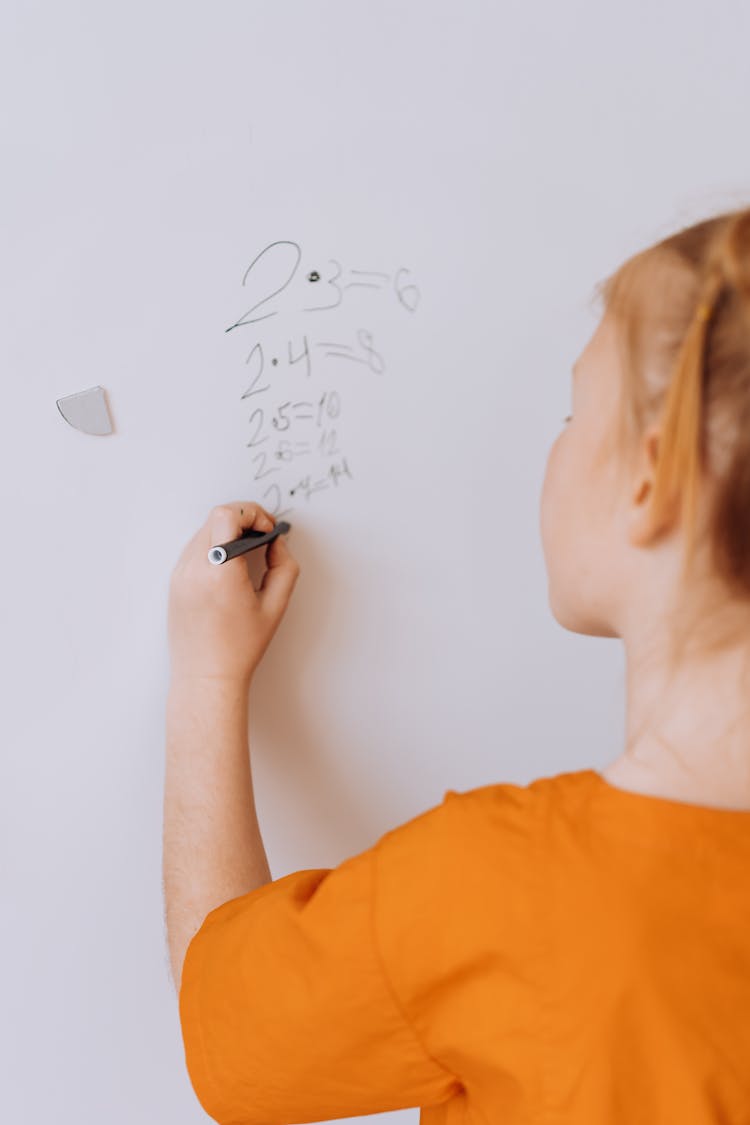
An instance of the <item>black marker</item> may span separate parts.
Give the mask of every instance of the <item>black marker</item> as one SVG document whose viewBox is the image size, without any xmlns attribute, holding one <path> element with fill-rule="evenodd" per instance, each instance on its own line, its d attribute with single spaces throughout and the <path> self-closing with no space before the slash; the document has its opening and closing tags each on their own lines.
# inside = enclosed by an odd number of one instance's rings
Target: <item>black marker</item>
<svg viewBox="0 0 750 1125">
<path fill-rule="evenodd" d="M 270 532 L 263 532 L 253 529 L 246 529 L 239 538 L 210 548 L 208 552 L 208 561 L 214 564 L 220 564 L 229 559 L 269 543 L 279 534 L 289 532 L 291 525 L 286 521 L 279 521 Z"/>
</svg>

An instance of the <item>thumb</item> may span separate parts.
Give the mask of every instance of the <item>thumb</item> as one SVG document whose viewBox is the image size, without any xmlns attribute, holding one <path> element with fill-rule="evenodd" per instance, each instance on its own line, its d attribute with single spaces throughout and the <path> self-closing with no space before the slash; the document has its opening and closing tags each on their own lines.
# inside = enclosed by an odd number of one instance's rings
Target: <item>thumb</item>
<svg viewBox="0 0 750 1125">
<path fill-rule="evenodd" d="M 285 541 L 285 536 L 282 532 L 268 546 L 266 559 L 267 567 L 258 590 L 258 596 L 262 607 L 276 619 L 280 618 L 285 611 L 300 572 L 300 565 L 292 555 Z"/>
</svg>

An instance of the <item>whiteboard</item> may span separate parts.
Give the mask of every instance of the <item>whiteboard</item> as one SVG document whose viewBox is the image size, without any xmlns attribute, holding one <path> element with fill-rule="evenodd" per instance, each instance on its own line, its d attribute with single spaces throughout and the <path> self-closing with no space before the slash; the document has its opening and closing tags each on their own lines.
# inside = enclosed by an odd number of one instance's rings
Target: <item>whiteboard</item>
<svg viewBox="0 0 750 1125">
<path fill-rule="evenodd" d="M 293 524 L 288 544 L 303 567 L 290 607 L 252 685 L 250 738 L 257 809 L 274 879 L 300 868 L 334 866 L 454 790 L 604 764 L 621 751 L 623 690 L 620 646 L 564 632 L 549 613 L 537 509 L 548 449 L 570 408 L 570 368 L 595 326 L 591 287 L 626 256 L 678 226 L 747 195 L 748 9 L 745 5 L 551 3 L 335 0 L 252 2 L 14 3 L 3 8 L 3 452 L 5 749 L 2 774 L 4 1011 L 1 1077 L 7 1121 L 163 1125 L 206 1119 L 186 1076 L 163 923 L 161 868 L 167 586 L 179 552 L 216 503 L 255 499 Z M 66 422 L 57 401 L 101 386 L 113 432 L 93 435 Z"/>
</svg>

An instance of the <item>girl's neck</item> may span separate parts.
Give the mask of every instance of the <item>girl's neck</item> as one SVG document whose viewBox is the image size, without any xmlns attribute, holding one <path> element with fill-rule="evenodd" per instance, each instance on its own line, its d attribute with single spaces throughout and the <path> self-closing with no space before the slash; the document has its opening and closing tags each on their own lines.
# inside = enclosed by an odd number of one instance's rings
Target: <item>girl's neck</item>
<svg viewBox="0 0 750 1125">
<path fill-rule="evenodd" d="M 726 758 L 718 755 L 703 763 L 688 762 L 684 764 L 665 751 L 660 754 L 648 753 L 642 743 L 636 758 L 629 752 L 625 752 L 598 771 L 609 783 L 619 788 L 646 795 L 711 807 L 750 811 L 750 754 L 727 769 Z"/>
</svg>

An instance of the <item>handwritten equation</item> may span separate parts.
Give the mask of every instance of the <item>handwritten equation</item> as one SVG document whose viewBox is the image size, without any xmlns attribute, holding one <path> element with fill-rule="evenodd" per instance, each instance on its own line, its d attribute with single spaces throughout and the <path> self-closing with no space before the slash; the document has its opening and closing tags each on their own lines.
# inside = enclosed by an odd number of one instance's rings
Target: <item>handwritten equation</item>
<svg viewBox="0 0 750 1125">
<path fill-rule="evenodd" d="M 261 502 L 275 518 L 282 518 L 294 509 L 284 505 L 288 497 L 302 496 L 308 501 L 313 493 L 337 486 L 342 478 L 354 479 L 340 445 L 342 396 L 331 384 L 346 365 L 352 364 L 379 377 L 387 367 L 369 329 L 344 330 L 337 339 L 320 317 L 322 339 L 316 339 L 314 320 L 308 330 L 289 335 L 281 348 L 260 337 L 262 329 L 253 330 L 254 343 L 245 361 L 251 379 L 240 400 L 267 395 L 249 416 L 250 438 L 245 445 L 256 451 L 251 459 L 256 466 L 254 482 L 280 472 L 283 477 L 268 483 Z M 241 281 L 255 302 L 224 331 L 228 333 L 278 317 L 297 317 L 304 313 L 327 313 L 326 322 L 330 320 L 331 310 L 343 308 L 348 289 L 369 289 L 389 293 L 404 310 L 414 314 L 421 298 L 418 287 L 409 279 L 411 271 L 403 267 L 392 273 L 349 268 L 330 258 L 323 274 L 318 269 L 300 270 L 302 254 L 299 244 L 281 239 L 268 245 L 252 260 Z M 277 390 L 274 398 L 274 375 L 282 373 L 300 378 L 299 399 L 282 401 Z M 313 458 L 313 466 L 296 467 L 298 458 Z M 318 389 L 313 389 L 316 376 L 322 381 Z"/>
</svg>

